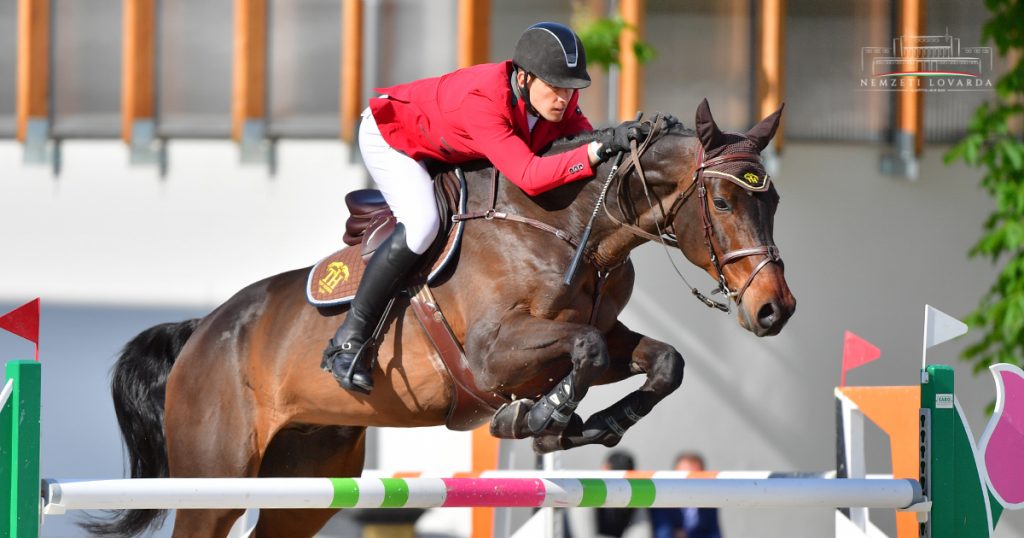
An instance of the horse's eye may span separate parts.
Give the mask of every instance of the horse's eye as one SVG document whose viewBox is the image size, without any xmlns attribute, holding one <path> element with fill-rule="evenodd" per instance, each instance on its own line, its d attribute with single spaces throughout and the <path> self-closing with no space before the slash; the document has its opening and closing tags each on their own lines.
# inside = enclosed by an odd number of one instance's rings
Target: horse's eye
<svg viewBox="0 0 1024 538">
<path fill-rule="evenodd" d="M 722 198 L 714 197 L 713 202 L 715 208 L 721 211 L 728 211 L 731 209 L 728 203 Z"/>
</svg>

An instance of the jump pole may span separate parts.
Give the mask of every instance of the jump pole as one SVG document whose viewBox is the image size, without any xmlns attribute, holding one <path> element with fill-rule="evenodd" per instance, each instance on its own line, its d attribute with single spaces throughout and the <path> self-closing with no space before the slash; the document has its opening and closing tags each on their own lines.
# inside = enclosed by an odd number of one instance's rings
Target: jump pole
<svg viewBox="0 0 1024 538">
<path fill-rule="evenodd" d="M 713 479 L 475 478 L 172 478 L 83 481 L 45 481 L 45 514 L 58 514 L 70 510 L 107 509 L 288 508 L 390 508 L 491 507 L 716 507 L 720 508 L 791 507 L 829 508 L 855 506 L 923 511 L 927 507 L 918 481 L 906 479 L 831 479 L 809 478 L 770 479 Z"/>
</svg>

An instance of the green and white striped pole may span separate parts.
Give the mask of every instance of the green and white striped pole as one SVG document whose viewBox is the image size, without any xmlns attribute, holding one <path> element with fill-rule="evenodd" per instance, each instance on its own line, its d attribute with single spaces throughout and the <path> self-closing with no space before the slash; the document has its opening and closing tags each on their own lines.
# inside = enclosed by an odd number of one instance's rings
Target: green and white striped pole
<svg viewBox="0 0 1024 538">
<path fill-rule="evenodd" d="M 47 480 L 45 514 L 58 514 L 68 510 L 101 509 L 298 508 L 423 508 L 446 507 L 748 507 L 812 507 L 829 508 L 855 506 L 874 508 L 911 509 L 924 500 L 916 479 L 823 479 L 819 478 L 741 479 L 461 478 L 187 478 L 80 481 Z"/>
</svg>

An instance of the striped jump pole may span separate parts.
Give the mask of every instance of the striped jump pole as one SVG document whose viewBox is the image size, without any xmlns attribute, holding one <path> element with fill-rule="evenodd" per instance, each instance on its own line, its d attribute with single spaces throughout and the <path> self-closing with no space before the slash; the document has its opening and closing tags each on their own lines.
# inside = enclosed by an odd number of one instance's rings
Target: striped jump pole
<svg viewBox="0 0 1024 538">
<path fill-rule="evenodd" d="M 58 514 L 68 510 L 105 509 L 290 508 L 424 508 L 447 507 L 720 507 L 803 507 L 816 508 L 857 507 L 926 510 L 927 504 L 917 481 L 906 479 L 831 479 L 809 478 L 773 479 L 670 479 L 528 478 L 175 478 L 171 479 L 132 479 L 89 481 L 46 480 L 44 514 Z"/>
</svg>

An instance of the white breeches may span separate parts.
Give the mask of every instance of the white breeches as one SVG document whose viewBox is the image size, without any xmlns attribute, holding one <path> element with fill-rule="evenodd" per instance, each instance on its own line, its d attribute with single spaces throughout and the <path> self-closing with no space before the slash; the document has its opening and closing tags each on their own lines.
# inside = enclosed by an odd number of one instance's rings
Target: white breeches
<svg viewBox="0 0 1024 538">
<path fill-rule="evenodd" d="M 359 147 L 365 165 L 398 221 L 405 226 L 407 248 L 418 254 L 424 254 L 435 238 L 440 226 L 440 222 L 435 200 L 433 182 L 424 164 L 391 147 L 383 138 L 368 107 L 363 113 L 359 133 Z"/>
</svg>

